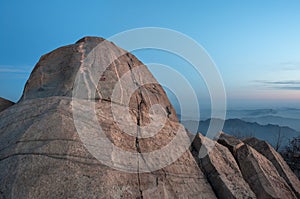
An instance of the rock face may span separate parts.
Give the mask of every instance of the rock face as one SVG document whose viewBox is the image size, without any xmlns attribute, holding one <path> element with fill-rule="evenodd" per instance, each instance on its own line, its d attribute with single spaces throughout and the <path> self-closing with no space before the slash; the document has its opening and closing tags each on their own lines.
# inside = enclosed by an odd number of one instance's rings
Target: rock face
<svg viewBox="0 0 300 199">
<path fill-rule="evenodd" d="M 206 151 L 210 151 L 207 156 L 197 158 L 199 166 L 201 167 L 208 178 L 210 183 L 213 187 L 216 193 L 219 198 L 241 199 L 243 198 L 247 199 L 252 198 L 256 198 L 255 194 L 252 191 L 249 186 L 243 178 L 242 174 L 233 156 L 227 148 L 205 137 L 201 134 L 197 134 L 192 144 L 192 151 L 194 156 L 198 157 L 200 153 L 206 153 Z M 204 151 L 200 152 L 200 149 Z"/>
<path fill-rule="evenodd" d="M 237 162 L 245 180 L 250 186 L 258 198 L 296 198 L 297 193 L 293 193 L 294 189 L 293 187 L 298 185 L 291 184 L 289 179 L 284 178 L 280 173 L 275 165 L 280 164 L 280 159 L 271 159 L 271 150 L 273 155 L 277 154 L 273 148 L 270 145 L 255 138 L 248 138 L 244 140 L 244 142 L 234 137 L 221 132 L 219 135 L 218 142 L 219 143 L 227 147 L 231 151 L 235 158 Z M 297 177 L 288 169 L 282 169 L 291 176 L 290 178 L 294 180 Z"/>
<path fill-rule="evenodd" d="M 257 196 L 259 198 L 296 198 L 294 193 L 282 177 L 281 178 L 276 169 L 272 163 L 266 158 L 261 154 L 251 147 L 245 144 L 236 149 L 236 157 L 240 167 L 245 180 L 249 183 L 250 186 Z"/>
<path fill-rule="evenodd" d="M 275 151 L 267 142 L 260 140 L 256 138 L 248 138 L 244 140 L 243 141 L 243 142 L 249 145 L 262 154 L 269 160 L 271 161 L 277 170 L 281 177 L 283 177 L 289 185 L 293 190 L 297 197 L 300 198 L 300 182 L 296 176 L 294 174 L 287 164 L 283 159 L 280 154 Z"/>
<path fill-rule="evenodd" d="M 237 148 L 242 145 L 243 145 L 243 142 L 235 137 L 224 133 L 223 132 L 219 133 L 219 134 L 217 142 L 227 147 L 231 152 L 231 153 L 235 155 L 236 149 Z"/>
<path fill-rule="evenodd" d="M 169 101 L 165 92 L 145 66 L 136 57 L 102 38 L 86 37 L 73 44 L 59 48 L 41 57 L 25 86 L 24 92 L 19 102 L 15 104 L 0 99 L 0 198 L 153 198 L 201 198 L 205 199 L 224 198 L 296 198 L 292 190 L 298 195 L 298 185 L 284 163 L 271 148 L 261 150 L 261 146 L 248 140 L 249 145 L 231 136 L 222 133 L 218 142 L 209 139 L 197 134 L 189 151 L 191 135 L 178 121 L 174 108 Z M 1 113 L 1 107 L 12 106 Z M 200 155 L 209 150 L 207 157 Z"/>
<path fill-rule="evenodd" d="M 29 80 L 27 81 L 21 101 L 31 99 L 52 97 L 53 96 L 59 96 L 72 97 L 75 79 L 80 70 L 85 70 L 85 87 L 82 89 L 90 89 L 91 85 L 96 87 L 96 92 L 94 98 L 97 100 L 107 100 L 109 102 L 116 84 L 124 74 L 129 73 L 131 78 L 123 79 L 122 84 L 134 84 L 143 85 L 140 91 L 142 95 L 138 92 L 129 97 L 143 102 L 142 110 L 152 107 L 150 105 L 157 103 L 162 105 L 167 111 L 169 118 L 177 122 L 178 120 L 174 110 L 162 88 L 148 70 L 136 57 L 111 43 L 101 38 L 95 37 L 85 37 L 74 44 L 59 48 L 41 57 L 31 74 Z M 131 100 L 130 108 L 136 109 L 139 104 L 135 100 Z M 123 99 L 119 99 L 118 103 L 126 105 Z M 125 98 L 128 94 L 125 89 L 122 97 Z M 144 85 L 143 84 L 149 82 L 154 83 Z M 101 47 L 96 48 L 101 42 Z M 97 83 L 95 78 L 100 78 Z M 138 70 L 133 69 L 138 68 Z"/>
<path fill-rule="evenodd" d="M 11 106 L 15 104 L 14 103 L 10 101 L 0 97 L 0 112 L 1 112 Z"/>
<path fill-rule="evenodd" d="M 178 160 L 163 168 L 146 173 L 140 172 L 144 165 L 155 165 L 156 161 L 148 161 L 140 153 L 155 151 L 170 142 L 182 127 L 178 122 L 175 112 L 164 91 L 144 65 L 134 56 L 101 38 L 87 37 L 80 40 L 75 44 L 59 48 L 41 57 L 26 84 L 22 98 L 18 103 L 6 111 L 0 113 L 0 198 L 164 198 L 216 198 L 213 190 L 188 149 L 183 153 Z M 91 91 L 94 84 L 95 95 L 79 96 L 83 106 L 79 106 L 79 116 L 86 116 L 84 103 L 88 100 L 94 100 L 96 118 L 109 140 L 120 149 L 137 154 L 138 158 L 134 158 L 130 164 L 114 150 L 110 151 L 109 147 L 103 146 L 99 152 L 120 168 L 130 168 L 130 172 L 121 171 L 110 167 L 97 160 L 87 149 L 77 131 L 74 121 L 74 104 L 72 100 L 74 84 L 78 71 L 84 71 L 84 78 L 83 91 Z M 138 135 L 142 133 L 140 128 L 151 122 L 151 108 L 152 104 L 160 104 L 167 118 L 164 124 L 157 134 L 149 138 L 139 138 Z M 122 87 L 125 91 L 117 98 L 111 98 L 115 85 L 124 74 L 129 74 L 130 79 L 125 79 L 122 85 L 141 85 L 145 82 L 153 82 L 140 87 L 130 95 L 129 108 L 129 116 L 123 113 L 126 104 L 123 99 L 130 93 L 126 91 L 126 86 Z M 134 136 L 125 133 L 116 123 L 112 109 L 112 104 L 121 116 L 121 123 L 130 128 L 130 122 L 134 121 L 140 127 L 131 129 Z M 86 134 L 98 131 L 98 127 L 93 124 L 87 119 L 83 119 L 86 124 Z M 102 49 L 93 50 L 100 42 L 104 42 Z M 100 80 L 95 84 L 94 77 L 99 75 Z M 176 156 L 176 152 L 168 152 L 170 157 Z M 110 63 L 107 70 L 103 70 L 106 63 Z M 135 71 L 136 66 L 141 69 Z"/>
</svg>

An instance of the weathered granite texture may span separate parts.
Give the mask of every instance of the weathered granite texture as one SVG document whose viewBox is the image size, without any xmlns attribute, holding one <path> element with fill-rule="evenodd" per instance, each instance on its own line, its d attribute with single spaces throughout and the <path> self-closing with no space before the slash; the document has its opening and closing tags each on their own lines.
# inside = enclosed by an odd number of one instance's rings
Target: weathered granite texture
<svg viewBox="0 0 300 199">
<path fill-rule="evenodd" d="M 165 92 L 146 67 L 136 57 L 102 38 L 94 37 L 86 37 L 73 44 L 59 48 L 41 57 L 25 86 L 24 92 L 19 102 L 15 104 L 0 98 L 0 198 L 151 198 L 201 198 L 205 199 L 224 198 L 299 198 L 299 183 L 282 159 L 270 145 L 255 139 L 239 140 L 234 137 L 221 133 L 217 142 L 197 134 L 194 140 L 191 133 L 187 132 L 179 122 L 174 109 L 169 101 Z M 159 151 L 170 145 L 178 137 L 180 138 L 176 145 L 165 153 L 158 153 L 157 159 L 148 158 L 147 154 Z M 112 145 L 98 144 L 99 125 L 105 137 Z M 120 150 L 135 154 L 128 159 L 121 154 Z M 156 168 L 159 164 L 164 164 L 164 160 L 174 160 L 164 166 Z M 90 148 L 96 146 L 98 160 Z M 182 145 L 191 141 L 190 151 Z M 89 111 L 92 103 L 93 111 Z"/>
<path fill-rule="evenodd" d="M 157 150 L 169 143 L 177 133 L 178 129 L 183 128 L 178 122 L 177 116 L 164 91 L 148 70 L 135 56 L 100 38 L 87 37 L 80 40 L 75 44 L 59 48 L 41 57 L 34 69 L 25 87 L 23 95 L 20 101 L 8 110 L 0 113 L 0 198 L 217 198 L 206 177 L 199 168 L 189 149 L 177 160 L 164 168 L 146 173 L 139 172 L 141 164 L 155 165 L 155 161 L 143 162 L 141 158 L 133 159 L 132 165 L 125 165 L 124 160 L 115 152 L 103 147 L 101 153 L 113 162 L 123 168 L 127 166 L 135 171 L 128 172 L 116 170 L 105 165 L 92 156 L 83 143 L 78 134 L 74 122 L 72 91 L 77 72 L 81 70 L 95 73 L 85 76 L 87 83 L 83 89 L 91 91 L 90 85 L 96 83 L 92 80 L 105 67 L 101 64 L 113 61 L 103 73 L 98 83 L 94 97 L 97 120 L 108 138 L 113 144 L 121 149 L 138 154 Z M 149 138 L 139 138 L 140 128 L 131 128 L 130 122 L 134 121 L 138 127 L 145 126 L 152 121 L 150 108 L 154 104 L 159 104 L 166 117 L 166 121 L 160 130 L 153 136 Z M 124 91 L 120 97 L 115 99 L 110 99 L 115 85 L 126 72 L 131 76 L 122 82 L 123 89 L 127 89 L 129 85 L 139 84 L 136 90 L 130 97 L 129 106 L 123 100 L 129 92 Z M 120 117 L 120 122 L 131 131 L 133 135 L 126 134 L 116 123 L 111 109 L 112 103 Z M 78 112 L 85 116 L 85 102 L 92 99 L 82 97 Z M 86 123 L 86 133 L 97 131 L 97 127 L 83 118 Z M 103 42 L 105 48 L 91 52 L 99 42 Z M 169 151 L 168 157 L 176 156 L 176 151 Z M 123 113 L 124 107 L 128 107 L 128 114 Z M 140 87 L 145 82 L 154 82 Z M 140 67 L 136 72 L 134 67 Z M 88 52 L 93 55 L 88 57 Z M 122 53 L 121 57 L 117 58 Z"/>
</svg>

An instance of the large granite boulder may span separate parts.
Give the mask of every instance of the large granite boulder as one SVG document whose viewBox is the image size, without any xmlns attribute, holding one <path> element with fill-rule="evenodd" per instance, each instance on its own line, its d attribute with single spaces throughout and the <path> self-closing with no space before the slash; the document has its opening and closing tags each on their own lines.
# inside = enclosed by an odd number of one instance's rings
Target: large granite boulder
<svg viewBox="0 0 300 199">
<path fill-rule="evenodd" d="M 280 156 L 268 145 L 261 145 L 247 139 L 249 146 L 234 137 L 222 133 L 217 143 L 198 134 L 194 140 L 192 134 L 186 131 L 179 122 L 174 109 L 169 101 L 165 92 L 146 67 L 133 55 L 102 38 L 86 37 L 73 44 L 59 48 L 41 57 L 31 74 L 25 86 L 24 92 L 18 103 L 14 104 L 0 98 L 0 199 L 5 198 L 198 198 L 208 199 L 221 198 L 297 198 L 293 191 L 298 194 L 298 182 L 293 179 Z M 188 151 L 192 139 L 193 143 Z M 258 152 L 249 145 L 253 146 Z"/>
<path fill-rule="evenodd" d="M 258 198 L 283 198 L 281 199 L 290 198 L 297 198 L 293 191 L 285 181 L 279 174 L 273 164 L 264 156 L 251 147 L 245 144 L 243 144 L 236 148 L 236 158 L 244 178 L 247 181 L 251 188 L 255 193 Z"/>
<path fill-rule="evenodd" d="M 284 160 L 279 153 L 277 153 L 275 149 L 266 142 L 258 139 L 256 138 L 248 138 L 243 140 L 243 142 L 249 145 L 262 154 L 269 160 L 271 161 L 277 170 L 281 177 L 283 177 L 289 185 L 293 190 L 297 197 L 300 198 L 300 182 L 296 176 L 292 171 Z"/>
<path fill-rule="evenodd" d="M 26 84 L 22 98 L 18 103 L 0 114 L 0 198 L 216 198 L 215 194 L 206 177 L 199 168 L 190 151 L 183 148 L 179 144 L 174 151 L 169 151 L 166 160 L 174 158 L 174 162 L 156 170 L 145 171 L 147 167 L 154 167 L 160 163 L 143 156 L 144 153 L 158 150 L 169 143 L 180 133 L 181 143 L 189 140 L 187 133 L 177 119 L 176 114 L 164 91 L 148 70 L 136 57 L 102 38 L 86 37 L 71 45 L 59 48 L 41 57 Z M 93 101 L 95 118 L 110 142 L 121 150 L 137 154 L 128 161 L 116 151 L 105 145 L 101 146 L 97 152 L 115 167 L 105 164 L 97 159 L 89 149 L 95 143 L 92 136 L 100 130 L 90 119 L 87 113 L 91 101 Z M 152 110 L 153 104 L 160 104 L 162 116 L 166 116 L 163 125 L 155 135 L 144 138 L 140 136 L 152 130 L 142 131 L 142 127 L 154 121 Z M 82 72 L 83 83 L 79 85 L 83 94 L 75 97 L 79 99 L 74 102 L 74 92 L 78 71 Z M 123 82 L 121 95 L 111 99 L 117 82 Z M 79 133 L 75 120 L 77 116 L 84 125 L 83 132 Z M 128 85 L 137 87 L 136 91 L 131 94 L 128 90 Z M 119 79 L 127 74 L 131 78 Z M 96 48 L 101 42 L 102 48 Z M 82 141 L 91 141 L 91 145 Z M 137 126 L 132 127 L 132 120 Z M 159 155 L 157 159 L 165 159 Z M 178 152 L 181 154 L 177 160 Z M 127 103 L 125 98 L 130 99 Z M 109 63 L 108 68 L 104 66 Z"/>
<path fill-rule="evenodd" d="M 205 137 L 200 133 L 198 133 L 195 138 L 192 144 L 191 148 L 192 152 L 198 163 L 208 178 L 209 181 L 215 191 L 218 198 L 235 199 L 245 199 L 256 198 L 255 194 L 252 191 L 249 186 L 243 178 L 242 174 L 233 156 L 229 150 L 225 147 L 215 141 L 209 139 Z M 203 157 L 198 157 L 205 154 L 208 154 Z"/>
<path fill-rule="evenodd" d="M 0 97 L 0 112 L 1 112 L 11 106 L 15 104 L 14 103 L 10 101 Z"/>
</svg>

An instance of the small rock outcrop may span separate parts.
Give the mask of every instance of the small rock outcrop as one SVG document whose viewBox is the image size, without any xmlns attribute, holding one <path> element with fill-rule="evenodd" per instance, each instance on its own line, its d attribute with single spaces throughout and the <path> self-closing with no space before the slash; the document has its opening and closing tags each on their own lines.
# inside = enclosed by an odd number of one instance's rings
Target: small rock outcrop
<svg viewBox="0 0 300 199">
<path fill-rule="evenodd" d="M 277 170 L 281 177 L 283 177 L 289 185 L 293 190 L 297 197 L 300 198 L 300 182 L 289 167 L 280 154 L 275 151 L 275 149 L 266 142 L 258 139 L 256 138 L 248 138 L 243 140 L 243 142 L 249 145 L 255 149 L 257 151 L 262 154 L 269 160 L 270 160 Z"/>
<path fill-rule="evenodd" d="M 233 156 L 228 149 L 215 141 L 209 139 L 198 133 L 195 138 L 192 144 L 191 149 L 199 165 L 207 176 L 209 181 L 216 193 L 219 198 L 238 199 L 243 199 L 256 198 L 254 193 L 244 179 L 240 170 Z M 199 157 L 199 153 L 207 154 L 205 153 L 209 153 L 203 157 Z"/>
<path fill-rule="evenodd" d="M 11 106 L 15 104 L 14 103 L 10 101 L 0 97 L 0 112 L 1 112 Z"/>
<path fill-rule="evenodd" d="M 217 142 L 226 147 L 230 150 L 231 153 L 235 155 L 236 149 L 237 148 L 242 145 L 243 145 L 243 142 L 237 138 L 233 136 L 223 133 L 225 132 L 220 132 L 218 136 L 216 137 L 218 137 Z"/>
</svg>

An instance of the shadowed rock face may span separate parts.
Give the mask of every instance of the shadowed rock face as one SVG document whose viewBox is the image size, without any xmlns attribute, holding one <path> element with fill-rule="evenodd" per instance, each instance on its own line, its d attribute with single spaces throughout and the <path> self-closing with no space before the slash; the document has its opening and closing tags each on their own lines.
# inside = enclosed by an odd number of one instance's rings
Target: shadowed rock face
<svg viewBox="0 0 300 199">
<path fill-rule="evenodd" d="M 14 103 L 10 101 L 0 97 L 0 112 L 4 110 L 13 105 L 14 105 Z"/>
<path fill-rule="evenodd" d="M 300 198 L 300 182 L 296 176 L 294 174 L 287 164 L 283 159 L 280 154 L 275 151 L 267 142 L 260 140 L 256 138 L 248 138 L 244 140 L 243 141 L 243 142 L 249 145 L 262 154 L 269 160 L 271 161 L 277 170 L 281 177 L 283 177 L 289 185 L 293 190 L 297 197 Z"/>
<path fill-rule="evenodd" d="M 86 37 L 71 45 L 59 48 L 41 57 L 27 82 L 20 102 L 4 112 L 0 113 L 0 198 L 216 198 L 213 190 L 191 154 L 188 150 L 177 160 L 164 168 L 146 173 L 139 172 L 142 165 L 155 165 L 155 161 L 149 161 L 138 158 L 133 160 L 131 165 L 126 165 L 126 161 L 115 152 L 103 146 L 99 152 L 120 167 L 129 167 L 138 173 L 130 173 L 116 170 L 105 165 L 92 156 L 83 143 L 74 124 L 72 93 L 77 73 L 82 70 L 84 75 L 83 92 L 96 91 L 87 97 L 95 101 L 95 114 L 99 123 L 108 139 L 116 146 L 123 150 L 138 154 L 157 150 L 166 145 L 177 135 L 178 129 L 184 129 L 178 122 L 175 112 L 164 91 L 144 65 L 131 54 L 100 38 Z M 112 103 L 120 115 L 122 124 L 130 124 L 128 120 L 133 120 L 139 126 L 145 126 L 152 121 L 150 108 L 154 104 L 160 104 L 167 116 L 164 126 L 153 136 L 149 138 L 137 138 L 122 131 L 115 121 L 111 108 Z M 123 80 L 123 85 L 142 85 L 130 97 L 128 108 L 129 115 L 122 114 L 126 103 L 122 100 L 127 97 L 126 86 L 122 88 L 126 90 L 116 99 L 110 98 L 115 85 L 124 74 L 130 74 L 130 79 Z M 86 134 L 98 131 L 98 127 L 93 124 L 87 119 L 82 118 L 86 124 Z M 84 105 L 87 100 L 84 96 L 78 96 L 82 103 L 79 107 L 79 115 L 85 116 L 86 109 Z M 141 133 L 140 128 L 133 129 L 133 135 Z M 176 152 L 169 151 L 168 157 L 176 156 Z M 103 48 L 94 49 L 103 41 Z M 106 63 L 110 63 L 107 69 L 103 70 Z M 93 79 L 99 77 L 99 82 Z M 135 71 L 136 66 L 140 69 Z M 184 130 L 180 132 L 187 134 Z M 148 82 L 152 83 L 143 85 Z"/>
<path fill-rule="evenodd" d="M 235 154 L 236 148 L 238 148 L 241 144 L 242 146 L 243 142 L 237 138 L 233 136 L 226 134 L 222 132 L 221 132 L 218 137 L 218 138 L 217 142 L 228 148 L 232 154 Z"/>
</svg>

